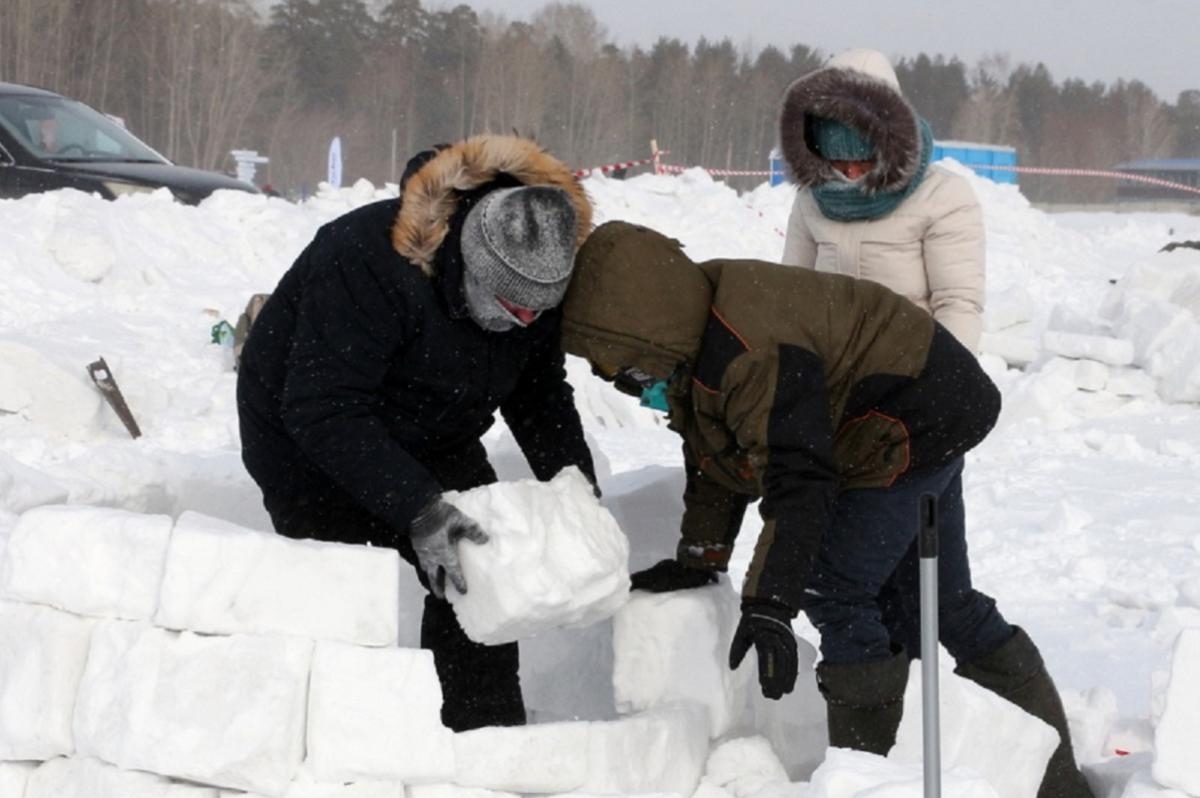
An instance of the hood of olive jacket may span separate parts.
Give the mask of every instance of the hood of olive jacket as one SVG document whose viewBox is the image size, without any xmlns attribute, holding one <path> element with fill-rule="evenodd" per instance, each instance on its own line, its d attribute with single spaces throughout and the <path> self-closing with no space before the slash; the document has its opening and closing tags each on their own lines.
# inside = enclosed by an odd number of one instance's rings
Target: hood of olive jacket
<svg viewBox="0 0 1200 798">
<path fill-rule="evenodd" d="M 616 220 L 597 227 L 581 248 L 563 306 L 562 346 L 566 352 L 609 367 L 636 367 L 659 378 L 667 378 L 681 362 L 692 361 L 698 352 L 713 295 L 713 284 L 700 266 L 685 255 L 679 242 L 652 230 Z"/>
</svg>

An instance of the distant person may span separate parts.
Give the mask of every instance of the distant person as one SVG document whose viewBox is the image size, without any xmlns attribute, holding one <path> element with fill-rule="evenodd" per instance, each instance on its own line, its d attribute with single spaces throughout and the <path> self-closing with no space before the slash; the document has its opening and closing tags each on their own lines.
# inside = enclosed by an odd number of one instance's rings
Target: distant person
<svg viewBox="0 0 1200 798">
<path fill-rule="evenodd" d="M 795 81 L 786 92 L 781 109 L 780 142 L 785 162 L 800 190 L 793 203 L 782 262 L 872 280 L 887 286 L 929 312 L 970 350 L 978 352 L 985 295 L 985 242 L 981 208 L 967 179 L 931 162 L 933 131 L 902 95 L 895 72 L 885 56 L 873 50 L 855 49 L 838 54 L 825 66 Z"/>
<path fill-rule="evenodd" d="M 682 436 L 686 480 L 682 534 L 675 556 L 632 576 L 633 588 L 658 592 L 704 586 L 726 569 L 748 502 L 757 498 L 764 524 L 742 589 L 741 619 L 729 653 L 734 668 L 755 648 L 762 691 L 770 699 L 792 691 L 798 667 L 792 620 L 803 610 L 821 635 L 817 680 L 827 705 L 830 745 L 884 754 L 894 745 L 912 655 L 919 654 L 918 507 L 923 493 L 938 498 L 940 640 L 958 663 L 958 672 L 1049 723 L 1062 737 L 1039 796 L 1089 796 L 1086 783 L 1075 767 L 1064 709 L 1035 644 L 1024 631 L 1006 621 L 991 598 L 972 587 L 961 488 L 962 456 L 985 438 L 998 417 L 1001 396 L 969 350 L 915 304 L 871 281 L 752 260 L 691 261 L 677 242 L 647 228 L 611 221 L 596 230 L 581 249 L 563 307 L 563 348 L 591 362 L 593 372 L 633 396 L 665 397 L 670 428 Z M 882 605 L 886 588 L 894 604 Z"/>
<path fill-rule="evenodd" d="M 420 644 L 432 650 L 443 691 L 443 720 L 452 730 L 525 723 L 517 643 L 488 647 L 467 639 L 444 595 L 446 590 L 467 591 L 455 547 L 487 543 L 486 531 L 442 498 L 445 491 L 470 489 L 497 480 L 481 439 L 499 410 L 538 479 L 548 480 L 570 464 L 596 479 L 559 345 L 562 302 L 578 245 L 590 230 L 591 208 L 583 189 L 567 167 L 529 140 L 504 136 L 480 136 L 419 154 L 408 163 L 398 197 L 365 206 L 323 225 L 262 307 L 244 344 L 238 375 L 238 403 L 243 462 L 260 487 L 275 530 L 286 536 L 393 547 L 413 566 L 427 590 Z"/>
</svg>

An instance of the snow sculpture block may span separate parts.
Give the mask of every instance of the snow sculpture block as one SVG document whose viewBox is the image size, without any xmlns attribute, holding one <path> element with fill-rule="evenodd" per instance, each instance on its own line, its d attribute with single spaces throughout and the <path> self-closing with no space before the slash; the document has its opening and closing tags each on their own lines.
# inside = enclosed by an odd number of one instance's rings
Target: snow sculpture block
<svg viewBox="0 0 1200 798">
<path fill-rule="evenodd" d="M 168 516 L 140 514 L 117 509 L 62 505 L 36 508 L 23 513 L 11 535 L 0 571 L 0 588 L 5 598 L 49 605 L 81 615 L 148 621 L 155 613 L 172 522 Z"/>
<path fill-rule="evenodd" d="M 441 722 L 442 694 L 431 651 L 413 649 L 371 649 L 330 642 L 318 643 L 313 660 L 309 702 L 307 766 L 320 782 L 341 782 L 365 780 L 395 780 L 410 784 L 451 780 L 455 771 L 453 735 Z"/>
<path fill-rule="evenodd" d="M 305 703 L 313 642 L 293 637 L 206 637 L 189 633 L 177 634 L 143 624 L 106 621 L 96 627 L 73 719 L 78 753 L 94 756 L 124 768 L 144 770 L 213 785 L 280 796 L 300 767 L 304 749 Z"/>
<path fill-rule="evenodd" d="M 997 695 L 943 667 L 939 673 L 940 724 L 942 745 L 941 760 L 944 769 L 964 768 L 982 776 L 998 794 L 1003 796 L 1036 795 L 1049 759 L 1059 742 L 1058 734 L 1052 727 Z M 888 755 L 888 759 L 899 763 L 922 763 L 922 730 L 921 668 L 915 664 L 911 669 L 904 699 L 904 713 L 898 730 L 896 743 Z"/>
<path fill-rule="evenodd" d="M 697 786 L 708 755 L 709 744 L 707 711 L 702 705 L 682 703 L 613 721 L 591 723 L 589 731 L 589 778 L 577 792 L 601 794 L 674 793 L 689 797 Z"/>
<path fill-rule="evenodd" d="M 735 673 L 728 668 L 728 651 L 739 616 L 739 598 L 724 582 L 706 588 L 657 594 L 640 592 L 632 593 L 627 604 L 614 616 L 614 662 L 613 685 L 618 713 L 629 714 L 680 701 L 693 701 L 708 707 L 711 738 L 715 739 L 747 725 L 751 687 L 756 688 L 754 658 L 749 656 Z"/>
<path fill-rule="evenodd" d="M 1067 358 L 1095 360 L 1111 366 L 1127 366 L 1134 362 L 1135 349 L 1133 342 L 1123 339 L 1069 332 L 1048 330 L 1043 335 L 1043 347 L 1050 352 Z"/>
<path fill-rule="evenodd" d="M 175 783 L 157 775 L 139 771 L 124 770 L 92 758 L 60 759 L 45 762 L 30 775 L 24 798 L 218 798 L 217 788 Z"/>
<path fill-rule="evenodd" d="M 446 493 L 446 499 L 480 524 L 491 537 L 487 544 L 460 543 L 458 550 L 469 591 L 465 596 L 448 586 L 447 595 L 465 632 L 474 640 L 488 644 L 509 642 L 562 626 L 586 625 L 611 616 L 629 597 L 628 542 L 610 513 L 593 496 L 591 485 L 577 468 L 567 468 L 549 483 L 532 480 L 493 484 L 462 493 Z"/>
<path fill-rule="evenodd" d="M 219 634 L 244 633 L 250 634 L 279 633 L 372 646 L 395 646 L 398 636 L 400 557 L 394 549 L 291 539 L 271 533 L 264 533 L 187 511 L 179 518 L 169 547 L 159 610 L 154 622 L 168 628 Z"/>
<path fill-rule="evenodd" d="M 0 760 L 43 760 L 74 751 L 72 720 L 78 690 L 88 656 L 90 638 L 95 622 L 47 607 L 0 601 Z"/>
<path fill-rule="evenodd" d="M 1169 684 L 1167 688 L 1165 709 L 1155 728 L 1155 756 L 1152 777 L 1161 785 L 1179 790 L 1190 795 L 1200 795 L 1200 770 L 1196 764 L 1200 756 L 1200 642 L 1200 629 L 1184 629 L 1175 643 Z"/>
<path fill-rule="evenodd" d="M 511 727 L 488 727 L 456 734 L 454 744 L 457 767 L 456 784 L 521 793 L 555 793 L 572 792 L 584 784 L 588 776 L 589 724 L 584 722 L 570 722 Z"/>
<path fill-rule="evenodd" d="M 922 763 L 900 763 L 874 754 L 839 748 L 829 748 L 824 762 L 814 773 L 806 798 L 900 798 L 922 798 L 924 794 Z M 952 768 L 942 759 L 941 794 L 958 798 L 999 798 L 1003 796 L 1034 795 L 1037 793 L 1006 793 L 998 791 L 984 779 L 969 770 Z"/>
<path fill-rule="evenodd" d="M 0 762 L 0 798 L 21 798 L 26 795 L 26 787 L 30 776 L 37 765 L 31 762 Z"/>
</svg>

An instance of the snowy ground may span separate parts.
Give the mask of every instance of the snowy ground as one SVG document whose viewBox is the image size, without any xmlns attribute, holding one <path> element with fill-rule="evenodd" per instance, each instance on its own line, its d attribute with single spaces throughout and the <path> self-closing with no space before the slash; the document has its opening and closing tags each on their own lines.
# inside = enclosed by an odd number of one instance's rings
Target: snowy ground
<svg viewBox="0 0 1200 798">
<path fill-rule="evenodd" d="M 988 224 L 989 312 L 985 364 L 1006 394 L 1000 427 L 967 459 L 967 503 L 976 582 L 1039 643 L 1079 722 L 1114 697 L 1121 721 L 1096 730 L 1096 750 L 1080 751 L 1083 760 L 1152 747 L 1151 715 L 1179 628 L 1200 625 L 1200 355 L 1200 253 L 1155 254 L 1169 240 L 1200 239 L 1200 217 L 1181 214 L 1044 214 L 1030 208 L 1015 188 L 974 180 Z M 169 514 L 196 511 L 259 529 L 268 528 L 255 488 L 239 464 L 232 363 L 228 350 L 211 343 L 210 327 L 222 318 L 234 322 L 250 294 L 270 289 L 320 224 L 390 191 L 361 185 L 323 194 L 301 206 L 265 197 L 223 192 L 196 208 L 178 205 L 164 192 L 106 202 L 71 190 L 0 203 L 0 464 L 0 545 L 19 512 L 44 503 L 69 502 Z M 778 258 L 792 189 L 763 187 L 741 196 L 697 171 L 680 176 L 586 181 L 601 221 L 618 218 L 644 223 L 680 239 L 693 257 Z M 595 381 L 578 362 L 571 366 L 585 425 L 600 458 L 606 501 L 630 535 L 669 541 L 681 508 L 675 490 L 643 490 L 647 484 L 675 486 L 681 481 L 678 441 L 657 419 Z M 103 354 L 145 433 L 134 442 L 91 387 L 84 366 Z M 1042 350 L 1044 331 L 1087 332 L 1095 356 L 1079 366 Z M 488 438 L 504 477 L 524 475 L 506 432 L 497 428 Z M 1118 350 L 1113 339 L 1135 342 L 1133 365 Z M 744 568 L 752 543 L 743 539 L 733 571 Z M 742 538 L 752 537 L 757 525 L 750 516 Z"/>
</svg>

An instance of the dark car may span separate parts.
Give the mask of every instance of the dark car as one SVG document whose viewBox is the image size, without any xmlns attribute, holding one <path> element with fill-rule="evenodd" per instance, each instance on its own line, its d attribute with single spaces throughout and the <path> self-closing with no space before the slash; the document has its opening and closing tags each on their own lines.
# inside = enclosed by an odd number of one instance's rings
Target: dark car
<svg viewBox="0 0 1200 798">
<path fill-rule="evenodd" d="M 32 193 L 67 188 L 97 193 L 108 199 L 135 192 L 167 187 L 181 203 L 196 204 L 219 188 L 258 193 L 254 186 L 222 174 L 174 165 L 108 117 L 78 101 L 41 89 L 0 82 L 0 198 L 16 198 Z"/>
</svg>

